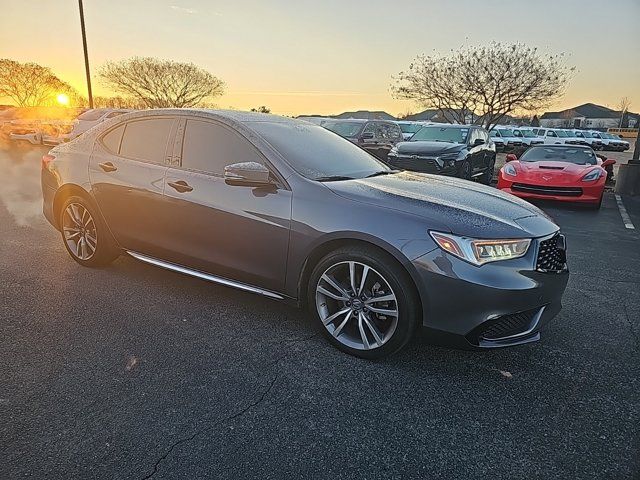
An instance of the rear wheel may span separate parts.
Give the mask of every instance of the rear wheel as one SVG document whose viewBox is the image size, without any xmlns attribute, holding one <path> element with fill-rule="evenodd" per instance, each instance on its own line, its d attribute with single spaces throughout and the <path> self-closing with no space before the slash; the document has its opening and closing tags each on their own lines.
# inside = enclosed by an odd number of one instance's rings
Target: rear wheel
<svg viewBox="0 0 640 480">
<path fill-rule="evenodd" d="M 64 244 L 67 251 L 74 260 L 83 266 L 92 267 L 105 266 L 119 256 L 119 252 L 106 226 L 99 215 L 88 201 L 81 197 L 71 196 L 64 203 L 61 209 L 59 224 Z"/>
<path fill-rule="evenodd" d="M 418 322 L 417 295 L 409 276 L 395 260 L 375 250 L 353 246 L 340 249 L 325 256 L 317 265 L 311 275 L 308 290 L 308 304 L 315 307 L 313 314 L 320 329 L 333 345 L 345 352 L 355 356 L 371 359 L 381 358 L 400 350 L 410 339 Z"/>
</svg>

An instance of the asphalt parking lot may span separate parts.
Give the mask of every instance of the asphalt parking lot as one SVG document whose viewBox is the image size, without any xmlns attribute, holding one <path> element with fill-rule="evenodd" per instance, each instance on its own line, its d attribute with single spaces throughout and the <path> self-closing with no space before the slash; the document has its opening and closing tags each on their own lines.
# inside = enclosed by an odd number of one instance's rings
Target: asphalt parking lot
<svg viewBox="0 0 640 480">
<path fill-rule="evenodd" d="M 0 239 L 0 478 L 138 478 L 417 478 L 638 479 L 640 468 L 640 200 L 623 199 L 637 230 L 625 228 L 613 194 L 607 192 L 601 211 L 542 204 L 567 234 L 571 275 L 562 311 L 543 333 L 540 343 L 508 349 L 480 352 L 459 351 L 432 345 L 421 335 L 402 353 L 380 362 L 363 361 L 340 353 L 317 335 L 302 312 L 272 301 L 146 265 L 124 256 L 108 268 L 92 270 L 80 267 L 68 256 L 57 233 L 42 218 L 39 179 L 41 149 L 0 150 Z"/>
</svg>

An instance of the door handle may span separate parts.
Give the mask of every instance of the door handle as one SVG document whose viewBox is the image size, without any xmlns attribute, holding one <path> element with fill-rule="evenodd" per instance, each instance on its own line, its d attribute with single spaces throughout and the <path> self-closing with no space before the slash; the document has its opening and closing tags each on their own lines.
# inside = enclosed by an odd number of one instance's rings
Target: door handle
<svg viewBox="0 0 640 480">
<path fill-rule="evenodd" d="M 104 163 L 100 163 L 99 166 L 104 172 L 112 172 L 117 170 L 117 167 L 115 166 L 110 162 L 106 162 Z"/>
<path fill-rule="evenodd" d="M 172 182 L 168 182 L 169 187 L 170 186 L 180 193 L 190 192 L 194 189 L 184 181 L 182 180 L 178 180 L 180 181 Z"/>
</svg>

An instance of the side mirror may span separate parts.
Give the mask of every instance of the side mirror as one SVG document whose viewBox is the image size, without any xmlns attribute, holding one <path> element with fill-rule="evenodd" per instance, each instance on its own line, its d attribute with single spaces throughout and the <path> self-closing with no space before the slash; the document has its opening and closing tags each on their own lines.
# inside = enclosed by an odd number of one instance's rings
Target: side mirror
<svg viewBox="0 0 640 480">
<path fill-rule="evenodd" d="M 371 132 L 365 132 L 361 134 L 360 139 L 363 140 L 373 139 L 374 138 L 374 134 Z"/>
<path fill-rule="evenodd" d="M 255 162 L 244 162 L 242 163 L 237 163 L 225 166 L 224 173 L 225 182 L 230 185 L 243 186 L 251 186 L 256 187 L 272 185 L 273 183 L 270 176 L 270 171 L 262 164 Z"/>
<path fill-rule="evenodd" d="M 518 159 L 516 155 L 514 154 L 507 154 L 506 157 L 506 162 L 516 161 Z"/>
<path fill-rule="evenodd" d="M 606 168 L 605 167 L 614 165 L 617 162 L 613 159 L 605 159 L 601 165 L 602 168 Z"/>
<path fill-rule="evenodd" d="M 477 138 L 473 143 L 473 147 L 478 146 L 485 144 L 485 141 L 482 139 L 481 138 Z"/>
</svg>

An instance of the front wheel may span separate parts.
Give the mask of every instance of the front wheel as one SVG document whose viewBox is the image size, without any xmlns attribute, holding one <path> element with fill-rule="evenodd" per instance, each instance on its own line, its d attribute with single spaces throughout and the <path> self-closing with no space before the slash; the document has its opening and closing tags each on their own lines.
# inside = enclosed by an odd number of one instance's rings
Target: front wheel
<svg viewBox="0 0 640 480">
<path fill-rule="evenodd" d="M 311 275 L 308 290 L 308 302 L 319 328 L 334 346 L 348 354 L 369 359 L 381 358 L 396 352 L 406 345 L 413 333 L 418 322 L 419 303 L 412 281 L 404 269 L 392 258 L 371 249 L 353 246 L 340 249 L 325 256 L 317 265 Z"/>
<path fill-rule="evenodd" d="M 463 161 L 462 165 L 460 167 L 460 171 L 459 175 L 461 179 L 471 180 L 472 176 L 472 166 L 470 160 L 469 161 L 468 159 Z"/>
<path fill-rule="evenodd" d="M 89 267 L 103 266 L 113 261 L 119 254 L 114 242 L 108 229 L 95 209 L 86 199 L 76 196 L 72 196 L 65 201 L 62 207 L 59 221 L 60 229 L 65 247 L 70 256 L 81 265 Z"/>
<path fill-rule="evenodd" d="M 494 175 L 495 167 L 495 157 L 490 163 L 486 170 L 483 173 L 480 177 L 480 182 L 486 185 L 490 185 Z"/>
</svg>

